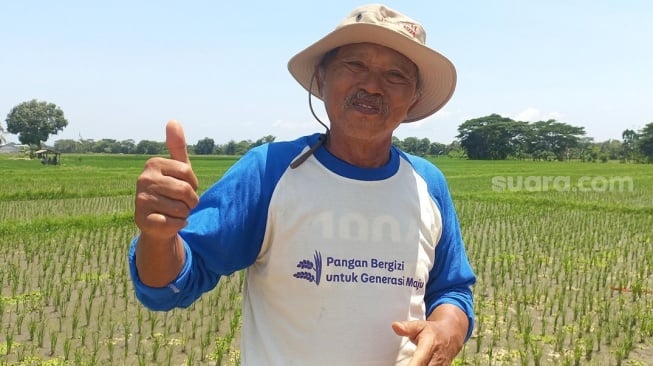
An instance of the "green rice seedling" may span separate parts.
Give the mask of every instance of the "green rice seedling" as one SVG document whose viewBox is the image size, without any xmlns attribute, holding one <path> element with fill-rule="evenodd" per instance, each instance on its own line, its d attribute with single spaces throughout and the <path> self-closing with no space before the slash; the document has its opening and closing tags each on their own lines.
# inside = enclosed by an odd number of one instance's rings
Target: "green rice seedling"
<svg viewBox="0 0 653 366">
<path fill-rule="evenodd" d="M 228 335 L 231 337 L 233 337 L 238 329 L 240 328 L 241 322 L 241 309 L 239 308 L 234 311 L 234 313 L 230 325 L 231 326 L 230 331 Z"/>
<path fill-rule="evenodd" d="M 74 353 L 75 364 L 77 365 L 81 365 L 85 363 L 84 362 L 83 352 L 81 348 L 77 348 Z"/>
<path fill-rule="evenodd" d="M 152 339 L 151 352 L 151 361 L 156 363 L 158 360 L 159 353 L 161 348 L 161 339 L 162 337 L 157 336 Z"/>
<path fill-rule="evenodd" d="M 179 340 L 181 347 L 181 352 L 186 354 L 187 352 L 188 354 L 188 342 L 186 338 L 186 336 L 182 334 L 181 337 L 180 342 Z M 183 333 L 185 334 L 185 332 Z"/>
<path fill-rule="evenodd" d="M 35 319 L 31 319 L 28 324 L 28 332 L 29 336 L 28 339 L 29 341 L 33 341 L 35 339 L 35 335 L 37 327 L 37 322 Z"/>
<path fill-rule="evenodd" d="M 40 323 L 37 328 L 36 335 L 38 347 L 43 348 L 44 343 L 45 323 Z"/>
<path fill-rule="evenodd" d="M 164 323 L 165 325 L 164 324 L 162 331 L 163 329 L 163 335 L 164 339 L 168 339 L 171 333 L 172 324 L 168 324 Z"/>
<path fill-rule="evenodd" d="M 143 345 L 142 347 L 143 340 L 142 335 L 143 334 L 139 333 L 137 341 L 135 350 L 135 354 L 139 356 L 143 354 L 142 349 Z"/>
<path fill-rule="evenodd" d="M 58 291 L 53 291 L 49 290 L 45 293 L 48 294 L 50 294 L 54 292 L 53 298 L 54 297 L 52 306 L 53 305 L 55 309 L 55 311 L 58 310 L 59 307 L 61 303 L 61 293 Z"/>
<path fill-rule="evenodd" d="M 166 349 L 166 363 L 164 363 L 168 366 L 172 366 L 173 363 L 172 362 L 174 349 L 170 346 L 169 345 Z"/>
<path fill-rule="evenodd" d="M 228 354 L 230 348 L 230 344 L 228 340 L 224 337 L 217 337 L 215 341 L 216 348 L 215 349 L 214 354 L 213 356 L 216 361 L 216 365 L 221 365 L 223 357 Z"/>
<path fill-rule="evenodd" d="M 100 334 L 97 332 L 92 332 L 91 334 L 91 338 L 92 344 L 91 351 L 93 355 L 97 355 L 100 349 Z"/>
<path fill-rule="evenodd" d="M 83 327 L 80 331 L 80 342 L 82 346 L 86 346 L 87 332 L 87 328 Z"/>
<path fill-rule="evenodd" d="M 137 319 L 137 333 L 140 334 L 142 333 L 143 315 L 142 308 L 138 306 L 136 315 Z"/>
<path fill-rule="evenodd" d="M 167 328 L 168 324 L 168 317 L 170 313 L 168 312 L 164 312 L 160 314 L 163 317 L 162 322 L 162 326 L 163 328 Z"/>
<path fill-rule="evenodd" d="M 178 333 L 181 331 L 181 327 L 183 323 L 183 318 L 182 314 L 178 313 L 175 316 L 175 332 Z"/>
<path fill-rule="evenodd" d="M 475 350 L 476 354 L 480 354 L 483 344 L 483 340 L 484 336 L 483 333 L 479 332 L 477 332 L 476 338 L 475 340 L 476 348 Z"/>
<path fill-rule="evenodd" d="M 69 361 L 70 359 L 70 351 L 72 346 L 72 342 L 70 338 L 65 338 L 67 339 L 64 339 L 63 347 L 64 361 Z"/>
<path fill-rule="evenodd" d="M 22 333 L 22 325 L 24 321 L 25 315 L 24 313 L 20 312 L 16 317 L 15 324 L 16 334 L 21 335 Z"/>
<path fill-rule="evenodd" d="M 25 361 L 27 357 L 27 355 L 29 355 L 33 354 L 33 349 L 30 349 L 30 348 L 23 345 L 16 345 L 16 360 L 20 363 Z M 6 354 L 9 355 L 9 353 Z"/>
<path fill-rule="evenodd" d="M 600 352 L 601 350 L 602 338 L 602 327 L 598 327 L 596 330 L 595 335 L 596 342 L 597 352 Z"/>
<path fill-rule="evenodd" d="M 76 306 L 73 311 L 71 325 L 71 330 L 72 338 L 75 338 L 77 329 L 79 324 L 79 306 Z"/>
<path fill-rule="evenodd" d="M 155 334 L 156 327 L 159 322 L 159 321 L 156 317 L 151 314 L 149 321 L 150 329 L 150 337 L 154 338 Z"/>
<path fill-rule="evenodd" d="M 588 362 L 592 360 L 593 353 L 594 349 L 593 350 L 594 337 L 592 337 L 589 333 L 583 338 L 584 350 L 584 360 Z"/>
<path fill-rule="evenodd" d="M 97 350 L 93 350 L 90 355 L 90 358 L 87 359 L 88 364 L 91 365 L 97 365 L 99 361 L 98 358 L 98 350 L 96 349 Z"/>
<path fill-rule="evenodd" d="M 109 361 L 110 364 L 113 364 L 114 356 L 115 344 L 113 339 L 108 339 L 106 343 L 107 345 L 107 349 Z"/>
<path fill-rule="evenodd" d="M 211 342 L 211 335 L 212 334 L 208 333 L 201 337 L 200 338 L 200 361 L 202 362 L 206 361 L 206 360 L 208 353 L 208 347 L 210 346 Z"/>
<path fill-rule="evenodd" d="M 86 305 L 84 309 L 85 318 L 86 322 L 86 326 L 90 326 L 91 324 L 91 318 L 93 306 L 92 305 L 92 296 L 91 299 Z"/>
<path fill-rule="evenodd" d="M 13 327 L 9 326 L 8 325 L 6 329 L 5 336 L 6 353 L 8 356 L 11 352 L 14 341 L 14 331 Z"/>
<path fill-rule="evenodd" d="M 640 343 L 644 343 L 649 338 L 653 337 L 653 315 L 649 312 L 642 316 L 642 319 L 640 327 L 641 327 L 640 332 Z"/>
<path fill-rule="evenodd" d="M 620 347 L 618 347 L 614 352 L 616 365 L 619 366 L 621 366 L 623 362 L 626 357 L 626 351 L 624 348 Z"/>
<path fill-rule="evenodd" d="M 220 329 L 220 324 L 221 322 L 220 317 L 218 313 L 214 313 L 212 317 L 211 316 L 210 327 L 214 332 L 219 333 Z"/>
<path fill-rule="evenodd" d="M 98 317 L 100 318 L 104 317 L 106 309 L 107 303 L 107 298 L 103 296 L 102 297 L 103 301 L 102 299 L 101 301 L 98 313 Z"/>
<path fill-rule="evenodd" d="M 529 365 L 530 357 L 529 359 L 529 354 L 527 349 L 519 349 L 518 351 L 520 363 L 520 365 L 525 366 Z M 490 359 L 492 359 L 491 353 L 490 355 Z"/>
<path fill-rule="evenodd" d="M 108 337 L 109 339 L 113 339 L 114 337 L 117 326 L 118 325 L 114 322 L 110 320 L 109 323 L 109 330 Z"/>
<path fill-rule="evenodd" d="M 220 306 L 219 313 L 221 322 L 223 320 L 224 320 L 227 313 L 227 305 L 224 303 L 223 302 Z"/>
<path fill-rule="evenodd" d="M 196 339 L 196 336 L 198 328 L 198 320 L 196 319 L 194 319 L 191 324 L 191 339 L 194 340 Z"/>
<path fill-rule="evenodd" d="M 544 348 L 539 344 L 535 342 L 531 343 L 530 348 L 532 356 L 534 366 L 540 366 L 542 363 L 542 358 L 544 355 Z"/>
<path fill-rule="evenodd" d="M 575 342 L 573 346 L 573 362 L 574 366 L 579 366 L 581 361 L 584 354 L 584 348 L 585 348 L 583 343 L 581 339 L 580 341 Z"/>
<path fill-rule="evenodd" d="M 555 335 L 555 339 L 554 348 L 555 352 L 560 353 L 563 351 L 564 346 L 564 342 L 566 338 L 565 332 L 561 330 L 562 331 L 558 331 Z"/>
<path fill-rule="evenodd" d="M 131 321 L 126 317 L 124 317 L 122 322 L 123 328 L 123 338 L 124 358 L 126 359 L 128 353 L 129 347 L 129 340 L 131 337 Z"/>
<path fill-rule="evenodd" d="M 56 348 L 58 341 L 58 332 L 56 331 L 51 331 L 50 334 L 50 356 L 52 356 L 55 354 Z"/>
<path fill-rule="evenodd" d="M 190 350 L 190 352 L 188 352 L 186 359 L 186 366 L 192 366 L 196 365 L 195 356 L 195 352 L 194 350 Z"/>
</svg>

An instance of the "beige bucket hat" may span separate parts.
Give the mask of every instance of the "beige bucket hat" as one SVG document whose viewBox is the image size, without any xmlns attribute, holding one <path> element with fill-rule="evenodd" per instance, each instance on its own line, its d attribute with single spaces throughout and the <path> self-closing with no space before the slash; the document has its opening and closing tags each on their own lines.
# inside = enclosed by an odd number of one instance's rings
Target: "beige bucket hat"
<svg viewBox="0 0 653 366">
<path fill-rule="evenodd" d="M 333 31 L 291 58 L 288 64 L 288 68 L 293 77 L 308 91 L 311 86 L 311 81 L 316 66 L 327 52 L 340 46 L 357 43 L 375 43 L 392 49 L 411 59 L 418 67 L 421 85 L 421 97 L 409 112 L 404 122 L 411 122 L 419 120 L 431 115 L 443 107 L 450 99 L 455 89 L 456 83 L 456 70 L 451 61 L 441 54 L 426 45 L 426 34 L 421 24 L 410 18 L 386 6 L 378 4 L 372 4 L 359 7 L 352 11 Z M 311 93 L 321 99 L 316 85 L 312 85 Z"/>
</svg>

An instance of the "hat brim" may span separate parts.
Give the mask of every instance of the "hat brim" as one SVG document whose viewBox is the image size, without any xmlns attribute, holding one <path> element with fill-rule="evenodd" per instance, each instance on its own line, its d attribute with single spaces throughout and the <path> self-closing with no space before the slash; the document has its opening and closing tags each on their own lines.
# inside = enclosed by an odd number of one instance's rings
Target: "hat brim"
<svg viewBox="0 0 653 366">
<path fill-rule="evenodd" d="M 404 55 L 415 63 L 419 71 L 422 88 L 420 98 L 408 113 L 406 119 L 402 122 L 411 122 L 420 120 L 433 114 L 442 108 L 450 99 L 455 89 L 457 76 L 455 68 L 451 61 L 441 54 L 396 32 L 380 26 L 369 24 L 355 23 L 340 27 L 325 36 L 290 59 L 288 66 L 289 72 L 308 92 L 316 65 L 321 61 L 325 53 L 333 49 L 344 45 L 358 43 L 375 43 L 392 49 Z M 322 100 L 314 83 L 310 92 L 318 98 Z"/>
</svg>

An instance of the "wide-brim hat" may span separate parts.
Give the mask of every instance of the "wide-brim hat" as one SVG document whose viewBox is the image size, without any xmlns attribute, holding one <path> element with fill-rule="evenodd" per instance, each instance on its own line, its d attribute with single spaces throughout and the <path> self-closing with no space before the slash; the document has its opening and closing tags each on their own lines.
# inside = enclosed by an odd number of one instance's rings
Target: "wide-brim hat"
<svg viewBox="0 0 653 366">
<path fill-rule="evenodd" d="M 420 78 L 420 98 L 408 113 L 404 122 L 413 122 L 434 114 L 448 102 L 454 92 L 456 84 L 456 70 L 451 61 L 440 53 L 426 46 L 426 34 L 421 24 L 410 18 L 386 6 L 374 4 L 362 6 L 354 10 L 331 32 L 290 59 L 288 68 L 293 77 L 306 89 L 318 98 L 322 99 L 315 84 L 312 80 L 316 67 L 327 52 L 344 45 L 359 43 L 375 43 L 392 49 L 406 56 L 417 66 Z"/>
</svg>

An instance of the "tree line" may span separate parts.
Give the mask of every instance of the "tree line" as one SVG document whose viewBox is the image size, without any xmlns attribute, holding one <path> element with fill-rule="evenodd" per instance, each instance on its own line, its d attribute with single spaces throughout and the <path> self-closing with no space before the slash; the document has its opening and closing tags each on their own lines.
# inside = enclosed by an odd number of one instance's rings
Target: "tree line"
<svg viewBox="0 0 653 366">
<path fill-rule="evenodd" d="M 552 119 L 544 121 L 530 122 L 518 121 L 496 114 L 468 120 L 459 126 L 457 138 L 469 159 L 484 160 L 524 159 L 541 160 L 555 160 L 562 161 L 571 159 L 585 161 L 600 161 L 614 160 L 642 162 L 653 162 L 653 122 L 648 124 L 639 132 L 627 129 L 622 134 L 622 141 L 613 140 L 597 143 L 591 138 L 585 136 L 585 131 L 583 127 L 574 126 Z"/>
<path fill-rule="evenodd" d="M 120 154 L 139 154 L 156 155 L 167 154 L 167 148 L 164 142 L 148 140 L 142 140 L 138 142 L 132 139 L 123 140 L 107 139 L 96 140 L 90 139 L 61 139 L 55 141 L 53 148 L 57 151 L 63 153 L 97 153 Z M 194 145 L 188 145 L 189 154 L 204 155 L 241 155 L 252 148 L 275 140 L 275 137 L 269 135 L 253 141 L 251 140 L 243 140 L 239 142 L 232 140 L 224 144 L 216 144 L 212 138 L 207 137 L 200 140 Z"/>
<path fill-rule="evenodd" d="M 420 156 L 444 156 L 483 160 L 500 160 L 511 159 L 600 161 L 615 160 L 653 163 L 653 121 L 639 131 L 626 129 L 622 134 L 622 140 L 610 140 L 603 142 L 596 142 L 586 135 L 584 128 L 553 120 L 530 122 L 518 121 L 496 114 L 488 116 L 467 120 L 458 127 L 458 134 L 453 142 L 446 144 L 431 141 L 427 138 L 408 137 L 402 140 L 394 136 L 393 143 L 406 152 Z M 20 142 L 31 146 L 33 150 L 41 147 L 42 141 L 64 129 L 68 123 L 61 108 L 52 103 L 32 100 L 15 106 L 6 117 L 7 132 L 17 134 Z M 168 153 L 164 142 L 145 140 L 137 142 L 131 139 L 119 141 L 112 139 L 78 139 L 58 139 L 54 144 L 54 149 L 62 153 L 108 153 L 157 155 Z M 241 155 L 256 146 L 275 141 L 276 137 L 268 135 L 256 140 L 229 141 L 225 144 L 216 144 L 212 138 L 206 137 L 189 146 L 190 153 L 200 155 Z M 4 141 L 4 129 L 0 125 L 0 144 Z"/>
</svg>

